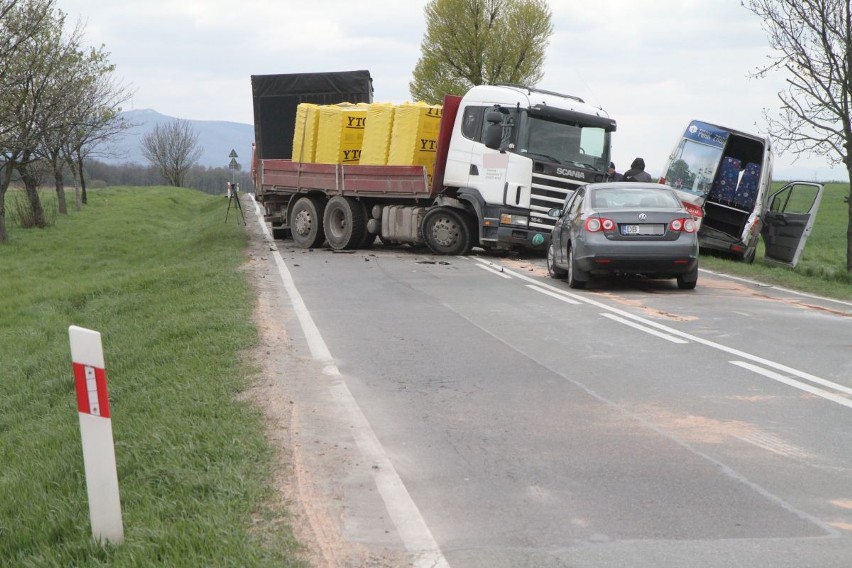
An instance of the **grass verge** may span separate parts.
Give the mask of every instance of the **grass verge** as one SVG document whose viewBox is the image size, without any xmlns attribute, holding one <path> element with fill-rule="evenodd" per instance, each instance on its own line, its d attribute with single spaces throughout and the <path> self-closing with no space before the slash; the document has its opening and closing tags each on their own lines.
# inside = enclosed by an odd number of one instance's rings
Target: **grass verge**
<svg viewBox="0 0 852 568">
<path fill-rule="evenodd" d="M 38 231 L 10 227 L 10 242 L 0 246 L 0 456 L 0 564 L 12 566 L 299 566 L 293 535 L 278 522 L 285 513 L 272 507 L 272 453 L 265 439 L 261 411 L 239 397 L 256 372 L 243 356 L 258 340 L 252 319 L 253 293 L 240 269 L 248 237 L 241 223 L 223 223 L 227 201 L 192 190 L 161 188 L 114 188 L 92 191 L 84 211 L 60 217 L 54 227 Z M 101 546 L 93 541 L 90 528 L 79 428 L 67 330 L 72 324 L 100 331 L 104 347 L 126 542 L 117 546 Z"/>
</svg>

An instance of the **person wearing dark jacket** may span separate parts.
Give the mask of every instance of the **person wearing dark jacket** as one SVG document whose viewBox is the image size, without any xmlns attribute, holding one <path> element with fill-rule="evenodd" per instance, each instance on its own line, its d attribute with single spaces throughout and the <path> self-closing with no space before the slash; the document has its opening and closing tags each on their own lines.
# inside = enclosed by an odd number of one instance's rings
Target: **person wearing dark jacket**
<svg viewBox="0 0 852 568">
<path fill-rule="evenodd" d="M 614 162 L 610 162 L 607 174 L 606 181 L 612 182 L 615 181 L 623 181 L 623 175 L 617 172 Z"/>
<path fill-rule="evenodd" d="M 645 167 L 645 161 L 641 158 L 637 157 L 632 163 L 630 169 L 623 174 L 624 181 L 648 182 L 652 181 L 651 175 L 644 171 Z"/>
</svg>

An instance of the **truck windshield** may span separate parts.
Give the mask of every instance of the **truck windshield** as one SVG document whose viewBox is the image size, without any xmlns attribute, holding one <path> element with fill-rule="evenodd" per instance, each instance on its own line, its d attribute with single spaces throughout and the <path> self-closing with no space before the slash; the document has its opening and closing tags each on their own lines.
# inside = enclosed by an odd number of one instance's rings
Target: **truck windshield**
<svg viewBox="0 0 852 568">
<path fill-rule="evenodd" d="M 517 152 L 531 158 L 601 172 L 605 171 L 609 161 L 609 135 L 603 128 L 551 121 L 527 115 L 524 128 L 518 133 Z"/>
</svg>

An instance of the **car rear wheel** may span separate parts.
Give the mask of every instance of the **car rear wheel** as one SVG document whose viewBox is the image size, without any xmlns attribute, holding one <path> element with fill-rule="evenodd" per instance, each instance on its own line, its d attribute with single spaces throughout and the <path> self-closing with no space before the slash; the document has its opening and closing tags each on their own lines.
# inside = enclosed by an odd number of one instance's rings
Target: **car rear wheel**
<svg viewBox="0 0 852 568">
<path fill-rule="evenodd" d="M 556 279 L 563 279 L 567 276 L 567 272 L 563 269 L 559 268 L 555 265 L 555 246 L 553 242 L 551 242 L 547 251 L 547 270 L 550 277 Z"/>
<path fill-rule="evenodd" d="M 573 247 L 568 247 L 568 263 L 567 280 L 570 288 L 579 289 L 585 288 L 588 280 L 588 274 L 579 269 L 576 264 L 576 260 L 574 256 Z"/>
<path fill-rule="evenodd" d="M 692 271 L 686 274 L 677 276 L 677 284 L 679 289 L 684 290 L 694 290 L 697 284 L 698 274 L 698 270 L 697 265 Z"/>
</svg>

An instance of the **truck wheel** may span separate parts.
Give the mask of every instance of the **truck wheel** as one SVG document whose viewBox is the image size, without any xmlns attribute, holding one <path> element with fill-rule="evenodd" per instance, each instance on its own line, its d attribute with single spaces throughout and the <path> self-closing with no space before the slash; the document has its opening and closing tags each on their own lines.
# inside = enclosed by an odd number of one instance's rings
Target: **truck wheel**
<svg viewBox="0 0 852 568">
<path fill-rule="evenodd" d="M 291 212 L 290 223 L 292 239 L 297 247 L 304 248 L 313 248 L 322 245 L 326 237 L 323 229 L 322 222 L 324 205 L 323 201 L 317 198 L 303 196 L 297 200 Z"/>
<path fill-rule="evenodd" d="M 576 262 L 573 251 L 573 247 L 569 246 L 568 251 L 568 262 L 567 281 L 570 288 L 578 289 L 582 289 L 586 287 L 588 276 L 586 273 L 578 269 L 576 265 Z M 582 280 L 578 278 L 583 278 Z"/>
<path fill-rule="evenodd" d="M 567 272 L 555 265 L 555 246 L 553 242 L 551 242 L 547 251 L 547 270 L 550 277 L 556 279 L 563 279 L 567 276 Z"/>
<path fill-rule="evenodd" d="M 325 208 L 323 219 L 323 223 L 326 238 L 333 249 L 338 250 L 348 250 L 356 248 L 365 241 L 366 223 L 364 206 L 353 198 L 338 196 L 330 198 Z"/>
<path fill-rule="evenodd" d="M 438 207 L 426 213 L 422 223 L 422 234 L 427 245 L 432 252 L 443 255 L 461 255 L 469 252 L 472 244 L 470 225 L 465 214 L 457 209 L 445 207 Z"/>
<path fill-rule="evenodd" d="M 367 224 L 370 218 L 369 208 L 361 200 L 357 203 L 360 204 L 363 210 L 365 222 L 362 242 L 356 247 L 360 249 L 368 249 L 372 248 L 376 241 L 377 235 L 368 231 Z"/>
</svg>

